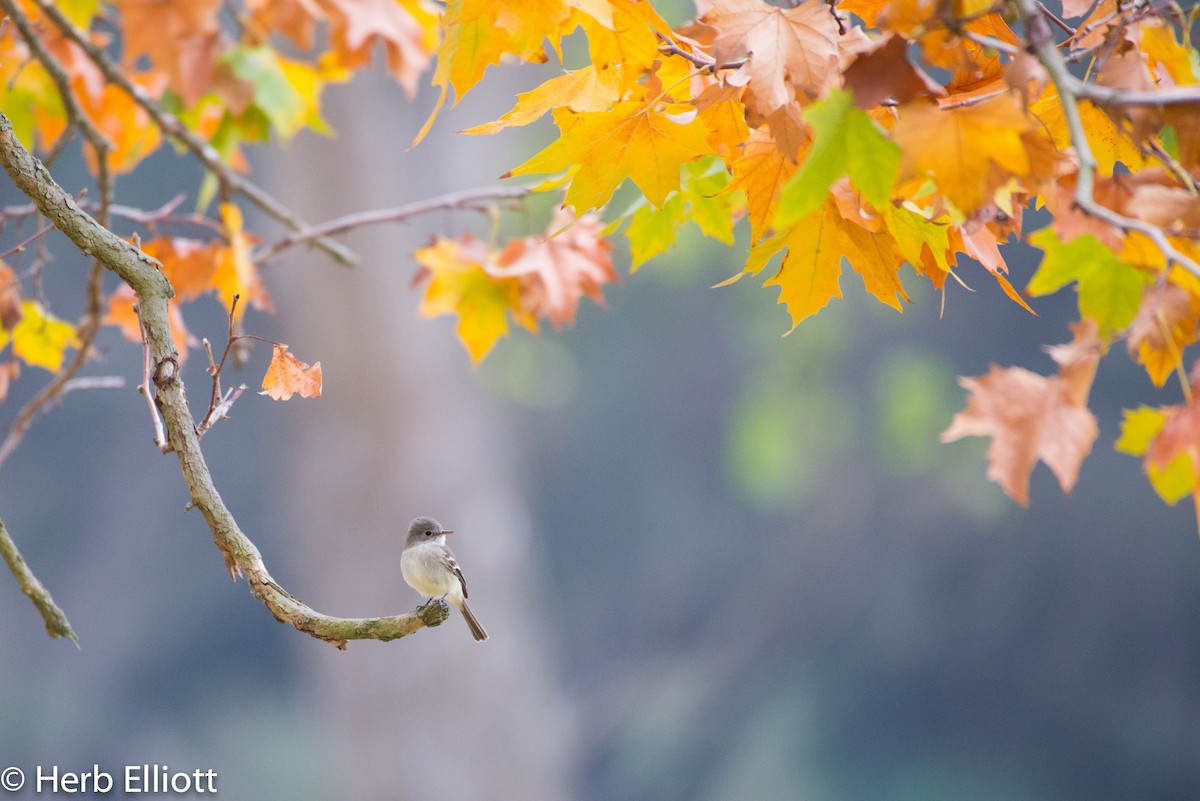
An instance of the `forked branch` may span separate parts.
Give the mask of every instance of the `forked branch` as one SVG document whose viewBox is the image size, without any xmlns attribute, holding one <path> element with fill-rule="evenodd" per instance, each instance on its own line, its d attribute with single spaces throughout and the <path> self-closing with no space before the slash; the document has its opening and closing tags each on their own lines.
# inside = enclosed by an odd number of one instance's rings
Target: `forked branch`
<svg viewBox="0 0 1200 801">
<path fill-rule="evenodd" d="M 133 245 L 103 227 L 83 209 L 53 179 L 44 165 L 30 154 L 14 134 L 10 120 L 0 112 L 0 162 L 16 186 L 72 241 L 80 252 L 93 256 L 135 290 L 145 336 L 155 406 L 162 415 L 168 445 L 177 457 L 191 496 L 191 505 L 201 512 L 232 577 L 245 576 L 252 594 L 265 605 L 278 620 L 343 649 L 351 639 L 391 640 L 444 621 L 449 611 L 445 605 L 432 604 L 419 612 L 384 617 L 357 619 L 337 618 L 314 611 L 275 583 L 253 542 L 244 534 L 217 491 L 200 446 L 195 422 L 187 405 L 169 324 L 167 302 L 174 292 L 153 261 Z"/>
</svg>

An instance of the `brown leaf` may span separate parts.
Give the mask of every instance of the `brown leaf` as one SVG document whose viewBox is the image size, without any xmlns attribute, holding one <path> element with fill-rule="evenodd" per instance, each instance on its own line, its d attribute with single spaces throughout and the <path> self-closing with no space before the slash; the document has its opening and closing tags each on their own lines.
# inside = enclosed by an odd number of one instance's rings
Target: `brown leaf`
<svg viewBox="0 0 1200 801">
<path fill-rule="evenodd" d="M 330 19 L 329 35 L 331 48 L 347 67 L 358 67 L 369 62 L 376 42 L 382 42 L 386 48 L 389 71 L 410 95 L 415 95 L 420 74 L 430 62 L 432 56 L 426 47 L 426 33 L 421 24 L 403 4 L 392 0 L 323 0 L 322 5 Z"/>
<path fill-rule="evenodd" d="M 753 99 L 749 105 L 763 117 L 794 101 L 797 89 L 811 98 L 819 96 L 837 78 L 838 28 L 828 6 L 818 0 L 806 0 L 787 10 L 768 5 L 760 0 L 716 0 L 701 21 L 717 30 L 714 47 L 717 63 L 727 63 L 748 56 L 750 61 L 742 68 L 748 76 Z"/>
<path fill-rule="evenodd" d="M 1185 189 L 1154 184 L 1143 184 L 1136 187 L 1130 206 L 1134 216 L 1159 227 L 1171 233 L 1185 229 L 1200 230 L 1200 198 Z"/>
<path fill-rule="evenodd" d="M 138 343 L 143 342 L 139 318 L 135 309 L 137 298 L 132 289 L 123 283 L 109 298 L 107 313 L 103 319 L 103 325 L 116 325 L 128 341 Z M 178 361 L 181 366 L 185 363 L 189 348 L 198 344 L 186 327 L 176 299 L 168 299 L 168 319 L 173 343 L 178 354 Z"/>
<path fill-rule="evenodd" d="M 851 90 L 854 94 L 856 104 L 865 109 L 873 108 L 889 97 L 901 105 L 924 96 L 945 96 L 945 89 L 922 70 L 911 63 L 907 57 L 907 41 L 903 36 L 891 35 L 858 56 L 844 72 L 844 88 Z"/>
<path fill-rule="evenodd" d="M 1190 458 L 1195 471 L 1200 463 L 1200 378 L 1197 374 L 1199 363 L 1193 369 L 1191 379 L 1192 398 L 1190 402 L 1170 407 L 1164 408 L 1165 422 L 1151 444 L 1146 454 L 1146 464 L 1160 470 L 1165 470 L 1181 455 L 1187 454 Z"/>
<path fill-rule="evenodd" d="M 200 99 L 211 85 L 215 59 L 223 44 L 218 19 L 220 0 L 115 0 L 121 14 L 125 34 L 123 55 L 126 65 L 133 65 L 143 54 L 157 67 L 169 75 L 171 84 L 189 107 Z"/>
<path fill-rule="evenodd" d="M 596 215 L 587 214 L 575 221 L 570 211 L 560 210 L 552 221 L 546 237 L 528 237 L 510 242 L 488 272 L 496 277 L 520 277 L 521 308 L 535 318 L 547 317 L 555 327 L 573 324 L 580 300 L 585 295 L 603 306 L 603 285 L 618 280 L 611 262 L 611 245 L 601 237 L 602 225 Z"/>
<path fill-rule="evenodd" d="M 276 400 L 289 400 L 294 393 L 306 398 L 319 397 L 322 391 L 322 377 L 320 361 L 310 366 L 302 362 L 288 352 L 288 345 L 275 344 L 272 361 L 264 377 L 260 394 L 267 395 Z"/>
<path fill-rule="evenodd" d="M 1155 386 L 1161 387 L 1172 371 L 1181 363 L 1183 350 L 1195 341 L 1198 321 L 1200 321 L 1200 297 L 1175 283 L 1167 282 L 1160 291 L 1151 290 L 1144 293 L 1137 316 L 1131 326 L 1126 344 L 1129 354 L 1143 365 Z"/>
<path fill-rule="evenodd" d="M 17 359 L 13 359 L 7 362 L 0 363 L 0 404 L 6 400 L 11 383 L 19 378 L 20 374 L 20 363 Z"/>
<path fill-rule="evenodd" d="M 252 20 L 264 32 L 278 32 L 288 37 L 291 41 L 304 50 L 310 50 L 313 46 L 316 24 L 325 17 L 316 0 L 249 0 L 246 4 Z"/>
<path fill-rule="evenodd" d="M 1042 376 L 1019 367 L 1003 368 L 993 365 L 986 377 L 960 378 L 959 383 L 971 393 L 965 410 L 958 413 L 940 437 L 944 443 L 967 436 L 990 436 L 988 478 L 998 482 L 1006 493 L 1022 506 L 1028 506 L 1028 485 L 1031 472 L 1039 458 L 1051 468 L 1064 492 L 1069 493 L 1077 479 L 1079 468 L 1098 435 L 1096 419 L 1085 405 L 1100 357 L 1100 346 L 1095 323 L 1088 321 L 1072 327 L 1076 336 L 1073 342 L 1048 349 L 1049 354 L 1061 366 L 1057 376 Z"/>
<path fill-rule="evenodd" d="M 12 269 L 0 262 L 0 326 L 5 331 L 11 331 L 16 324 L 20 321 L 23 315 L 21 304 L 22 299 L 20 294 L 19 287 L 15 280 L 15 274 Z"/>
</svg>

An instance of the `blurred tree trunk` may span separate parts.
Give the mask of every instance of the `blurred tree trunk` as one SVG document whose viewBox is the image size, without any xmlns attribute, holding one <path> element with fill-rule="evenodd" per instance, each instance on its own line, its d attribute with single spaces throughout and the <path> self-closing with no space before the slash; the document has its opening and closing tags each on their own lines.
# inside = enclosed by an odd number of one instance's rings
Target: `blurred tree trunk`
<svg viewBox="0 0 1200 801">
<path fill-rule="evenodd" d="M 319 253 L 296 250 L 272 265 L 269 279 L 282 315 L 279 334 L 303 360 L 324 362 L 325 397 L 289 407 L 277 419 L 290 438 L 291 458 L 287 468 L 295 549 L 289 560 L 296 589 L 306 601 L 332 614 L 363 615 L 409 611 L 422 600 L 401 581 L 399 558 L 407 525 L 417 515 L 431 515 L 457 533 L 450 539 L 469 582 L 472 605 L 492 640 L 476 645 L 456 610 L 444 625 L 391 644 L 353 643 L 345 654 L 302 641 L 307 700 L 346 797 L 362 799 L 566 799 L 575 794 L 576 760 L 574 713 L 553 672 L 549 636 L 524 502 L 519 490 L 520 454 L 501 415 L 472 382 L 469 363 L 446 321 L 419 321 L 415 312 L 421 295 L 408 288 L 416 267 L 409 254 L 436 229 L 453 231 L 460 223 L 446 214 L 413 223 L 360 232 L 347 240 L 364 258 L 362 267 L 345 271 Z M 299 141 L 281 153 L 272 188 L 314 223 L 355 210 L 389 206 L 492 180 L 500 168 L 471 150 L 476 175 L 448 147 L 457 144 L 445 124 L 413 153 L 404 152 L 425 111 L 403 103 L 397 88 L 375 77 L 332 92 L 329 114 L 337 139 Z"/>
</svg>

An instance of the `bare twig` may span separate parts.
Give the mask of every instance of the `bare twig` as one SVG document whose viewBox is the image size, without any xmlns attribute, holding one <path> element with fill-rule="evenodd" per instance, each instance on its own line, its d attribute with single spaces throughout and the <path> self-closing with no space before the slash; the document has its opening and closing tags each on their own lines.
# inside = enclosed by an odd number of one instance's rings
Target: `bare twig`
<svg viewBox="0 0 1200 801">
<path fill-rule="evenodd" d="M 0 520 L 0 553 L 17 582 L 19 587 L 30 599 L 42 617 L 48 634 L 52 638 L 65 637 L 79 647 L 78 640 L 62 609 L 55 603 L 51 595 L 33 573 L 21 555 L 3 522 Z"/>
<path fill-rule="evenodd" d="M 296 214 L 254 183 L 229 168 L 212 146 L 197 136 L 175 116 L 164 109 L 141 87 L 131 81 L 100 47 L 95 44 L 60 11 L 52 0 L 35 0 L 38 7 L 56 26 L 64 36 L 79 46 L 102 73 L 107 81 L 121 88 L 137 103 L 166 134 L 179 140 L 223 185 L 244 196 L 263 211 L 290 229 L 301 230 L 309 227 Z M 357 263 L 358 257 L 343 245 L 327 238 L 311 239 L 313 245 L 323 250 L 341 264 L 350 265 Z"/>
<path fill-rule="evenodd" d="M 235 314 L 240 295 L 235 294 L 232 300 L 228 316 L 228 324 L 227 343 L 219 363 L 215 362 L 211 346 L 207 338 L 202 341 L 209 360 L 208 372 L 212 378 L 212 385 L 209 408 L 197 429 L 198 436 L 203 436 L 219 419 L 227 419 L 227 412 L 248 387 L 244 384 L 223 393 L 220 386 L 220 378 L 227 359 L 236 342 L 247 335 L 239 336 L 235 334 L 236 320 Z"/>
<path fill-rule="evenodd" d="M 995 37 L 977 33 L 970 30 L 964 29 L 960 31 L 959 35 L 984 47 L 993 50 L 1004 53 L 1010 56 L 1015 56 L 1020 52 L 1018 48 Z"/>
<path fill-rule="evenodd" d="M 153 378 L 153 360 L 149 333 L 142 316 L 140 301 L 134 307 L 138 317 L 140 330 L 142 335 L 143 353 L 143 379 L 137 390 L 146 399 L 151 415 L 154 432 L 154 443 L 164 454 L 170 452 L 171 448 L 169 440 L 164 429 L 163 422 L 157 407 L 152 386 Z"/>
<path fill-rule="evenodd" d="M 121 218 L 152 229 L 159 224 L 184 224 L 205 228 L 219 234 L 224 234 L 224 230 L 218 222 L 201 214 L 191 213 L 176 213 L 177 208 L 186 200 L 186 194 L 180 193 L 156 209 L 141 209 L 113 203 L 108 210 L 112 218 Z M 40 214 L 36 206 L 32 204 L 0 207 L 0 226 L 12 219 L 18 220 Z M 80 207 L 91 212 L 98 212 L 100 204 L 86 199 L 76 199 Z"/>
<path fill-rule="evenodd" d="M 254 262 L 261 265 L 288 248 L 317 237 L 338 235 L 354 229 L 384 223 L 403 222 L 421 215 L 440 210 L 483 210 L 498 201 L 521 199 L 533 191 L 527 187 L 489 187 L 452 193 L 396 207 L 350 214 L 293 233 L 254 253 L 251 257 Z"/>
<path fill-rule="evenodd" d="M 659 32 L 657 35 L 661 43 L 658 49 L 660 53 L 667 55 L 677 55 L 688 61 L 701 70 L 710 73 L 714 73 L 718 70 L 737 70 L 749 62 L 749 57 L 742 57 L 731 61 L 718 64 L 714 58 L 703 53 L 696 53 L 681 46 L 677 42 Z"/>
<path fill-rule="evenodd" d="M 1068 73 L 1067 78 L 1072 94 L 1078 98 L 1088 99 L 1100 105 L 1162 107 L 1200 103 L 1200 86 L 1184 86 L 1168 87 L 1151 91 L 1138 91 L 1124 90 L 1081 81 Z"/>
<path fill-rule="evenodd" d="M 1067 24 L 1060 18 L 1052 12 L 1039 0 L 1037 3 L 1038 10 L 1049 20 L 1070 36 L 1075 36 L 1076 29 Z"/>
<path fill-rule="evenodd" d="M 45 168 L 14 136 L 10 120 L 0 112 L 0 162 L 13 181 L 81 252 L 93 255 L 129 285 L 137 295 L 156 408 L 161 412 L 167 435 L 191 495 L 191 505 L 200 511 L 232 577 L 245 576 L 252 594 L 279 620 L 342 649 L 350 639 L 389 640 L 411 634 L 423 627 L 441 624 L 449 614 L 446 604 L 432 604 L 417 612 L 379 618 L 343 619 L 318 613 L 282 589 L 271 577 L 256 546 L 244 534 L 217 491 L 200 446 L 195 424 L 187 404 L 170 329 L 167 302 L 174 292 L 152 259 L 96 222 L 53 179 Z"/>
<path fill-rule="evenodd" d="M 1126 92 L 1084 83 L 1071 75 L 1044 16 L 1037 11 L 1037 0 L 1015 0 L 1015 4 L 1025 24 L 1030 46 L 1058 91 L 1071 142 L 1079 161 L 1073 202 L 1080 211 L 1126 232 L 1138 232 L 1150 239 L 1170 262 L 1178 265 L 1200 278 L 1200 265 L 1175 247 L 1162 229 L 1157 226 L 1120 214 L 1097 202 L 1093 193 L 1097 162 L 1089 144 L 1078 106 L 1079 98 L 1087 98 L 1097 102 L 1114 104 L 1167 105 L 1173 102 L 1181 102 L 1179 88 L 1163 90 L 1159 92 Z M 1200 100 L 1200 89 L 1182 88 L 1196 100 Z"/>
<path fill-rule="evenodd" d="M 123 388 L 126 384 L 125 378 L 121 376 L 84 376 L 74 378 L 65 383 L 63 389 L 63 394 L 75 391 L 99 389 L 116 389 Z"/>
<path fill-rule="evenodd" d="M 54 229 L 53 223 L 38 230 L 38 231 L 21 242 L 5 251 L 0 252 L 0 259 L 4 259 L 11 255 L 22 252 L 27 246 Z"/>
</svg>

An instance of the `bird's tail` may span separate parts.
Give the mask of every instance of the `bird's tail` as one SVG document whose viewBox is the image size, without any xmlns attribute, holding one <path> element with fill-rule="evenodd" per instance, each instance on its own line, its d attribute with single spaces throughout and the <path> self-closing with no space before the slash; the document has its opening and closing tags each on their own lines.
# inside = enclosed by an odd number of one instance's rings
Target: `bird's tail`
<svg viewBox="0 0 1200 801">
<path fill-rule="evenodd" d="M 486 631 L 475 617 L 464 599 L 458 606 L 468 626 L 475 641 L 482 642 L 488 640 L 488 635 Z"/>
</svg>

